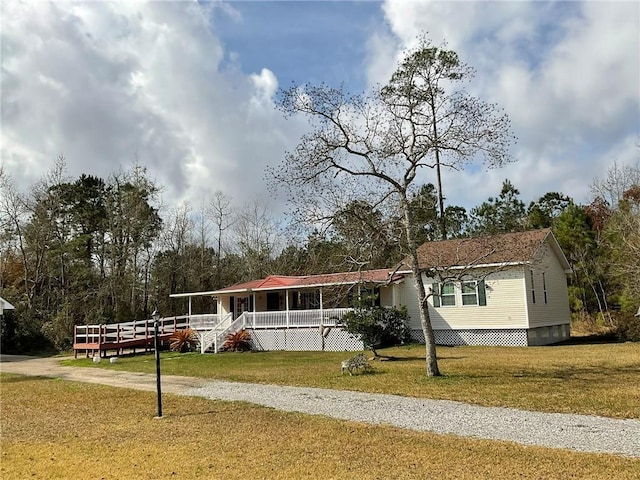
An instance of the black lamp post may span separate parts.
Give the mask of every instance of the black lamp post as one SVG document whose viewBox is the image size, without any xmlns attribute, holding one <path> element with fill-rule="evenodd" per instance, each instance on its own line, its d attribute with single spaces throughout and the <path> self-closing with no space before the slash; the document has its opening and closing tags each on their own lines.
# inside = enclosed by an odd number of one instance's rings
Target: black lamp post
<svg viewBox="0 0 640 480">
<path fill-rule="evenodd" d="M 156 308 L 152 315 L 154 322 L 154 338 L 155 360 L 156 367 L 157 387 L 157 413 L 158 411 L 157 418 L 162 418 L 162 408 L 161 385 L 160 357 L 159 332 L 159 327 L 160 315 Z"/>
</svg>

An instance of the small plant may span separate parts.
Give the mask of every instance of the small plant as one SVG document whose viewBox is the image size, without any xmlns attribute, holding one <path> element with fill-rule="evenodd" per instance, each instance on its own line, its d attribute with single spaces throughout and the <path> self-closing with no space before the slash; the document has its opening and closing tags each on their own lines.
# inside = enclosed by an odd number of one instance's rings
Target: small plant
<svg viewBox="0 0 640 480">
<path fill-rule="evenodd" d="M 250 337 L 250 333 L 246 330 L 241 330 L 236 332 L 230 333 L 226 336 L 225 342 L 223 344 L 221 348 L 222 351 L 240 352 L 251 350 Z"/>
<path fill-rule="evenodd" d="M 194 330 L 188 328 L 183 330 L 179 330 L 173 333 L 170 338 L 170 349 L 177 352 L 184 353 L 191 351 L 195 349 L 198 343 Z"/>
</svg>

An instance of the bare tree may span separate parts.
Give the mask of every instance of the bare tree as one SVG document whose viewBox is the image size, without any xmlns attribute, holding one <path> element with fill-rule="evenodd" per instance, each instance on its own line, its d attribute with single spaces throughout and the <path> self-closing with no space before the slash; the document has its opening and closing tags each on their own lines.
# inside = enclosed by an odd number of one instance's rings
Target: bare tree
<svg viewBox="0 0 640 480">
<path fill-rule="evenodd" d="M 635 185 L 640 185 L 640 164 L 632 165 L 623 164 L 619 165 L 617 161 L 614 161 L 612 166 L 608 170 L 605 178 L 601 179 L 595 179 L 590 187 L 594 198 L 600 197 L 606 201 L 611 208 L 616 208 L 618 204 L 623 198 L 625 192 Z"/>
<path fill-rule="evenodd" d="M 271 215 L 268 203 L 257 198 L 247 202 L 237 216 L 237 220 L 233 223 L 234 239 L 237 249 L 243 258 L 246 270 L 246 279 L 252 279 L 259 278 L 271 273 L 271 262 L 279 251 L 281 246 L 279 231 L 279 226 L 275 218 Z"/>
<path fill-rule="evenodd" d="M 215 284 L 216 288 L 222 288 L 222 253 L 226 231 L 233 226 L 236 220 L 234 211 L 231 205 L 231 198 L 218 189 L 215 193 L 206 210 L 208 217 L 212 219 L 215 227 L 216 259 L 216 271 Z"/>
<path fill-rule="evenodd" d="M 510 159 L 507 152 L 511 139 L 506 116 L 496 115 L 496 108 L 462 92 L 455 92 L 450 95 L 453 110 L 437 107 L 424 96 L 431 95 L 434 99 L 445 92 L 445 85 L 431 83 L 440 63 L 458 58 L 455 53 L 432 46 L 424 39 L 418 48 L 407 55 L 386 87 L 374 90 L 367 96 L 348 95 L 344 91 L 326 86 L 294 87 L 282 93 L 280 106 L 286 115 L 301 115 L 309 117 L 313 130 L 304 136 L 294 151 L 287 154 L 285 160 L 269 173 L 278 184 L 287 188 L 299 219 L 312 223 L 317 220 L 311 214 L 318 213 L 326 218 L 331 212 L 318 206 L 325 198 L 346 196 L 397 211 L 401 220 L 403 235 L 420 309 L 421 322 L 426 344 L 426 371 L 429 376 L 439 375 L 434 338 L 427 303 L 427 298 L 417 254 L 418 245 L 413 231 L 414 213 L 410 202 L 420 181 L 419 172 L 426 167 L 434 170 L 442 159 L 439 155 L 446 151 L 452 160 L 448 165 L 458 167 L 479 154 L 491 165 L 499 165 Z M 438 125 L 434 134 L 434 124 Z"/>
</svg>

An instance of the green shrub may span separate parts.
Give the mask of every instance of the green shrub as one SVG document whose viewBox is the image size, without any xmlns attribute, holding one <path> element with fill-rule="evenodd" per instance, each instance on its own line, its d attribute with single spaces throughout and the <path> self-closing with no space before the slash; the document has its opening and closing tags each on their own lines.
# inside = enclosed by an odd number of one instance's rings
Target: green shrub
<svg viewBox="0 0 640 480">
<path fill-rule="evenodd" d="M 376 349 L 397 345 L 408 341 L 410 332 L 407 322 L 408 318 L 408 314 L 405 306 L 400 309 L 384 307 L 373 307 L 362 305 L 357 307 L 352 311 L 345 314 L 342 319 L 345 330 L 355 335 L 359 335 L 366 349 L 370 349 L 377 356 Z"/>
</svg>

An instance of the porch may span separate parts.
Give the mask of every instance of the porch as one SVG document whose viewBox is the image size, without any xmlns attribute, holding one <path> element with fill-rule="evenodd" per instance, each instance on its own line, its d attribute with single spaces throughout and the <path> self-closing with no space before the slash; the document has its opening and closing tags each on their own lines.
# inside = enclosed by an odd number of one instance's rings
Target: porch
<svg viewBox="0 0 640 480">
<path fill-rule="evenodd" d="M 245 329 L 250 330 L 254 349 L 259 350 L 288 349 L 288 347 L 298 350 L 343 350 L 351 344 L 354 350 L 361 349 L 361 342 L 340 328 L 342 318 L 349 308 L 337 308 L 335 309 L 319 309 L 264 312 L 244 312 L 234 319 L 232 314 L 214 314 L 188 315 L 162 318 L 159 324 L 159 341 L 166 343 L 175 331 L 190 328 L 196 333 L 201 353 L 209 351 L 219 352 L 228 334 Z M 74 328 L 74 355 L 77 359 L 78 352 L 84 352 L 87 356 L 94 355 L 107 356 L 110 350 L 118 354 L 130 349 L 134 354 L 137 349 L 149 352 L 153 347 L 154 335 L 154 320 L 148 319 L 139 321 L 100 325 L 79 325 Z"/>
</svg>

